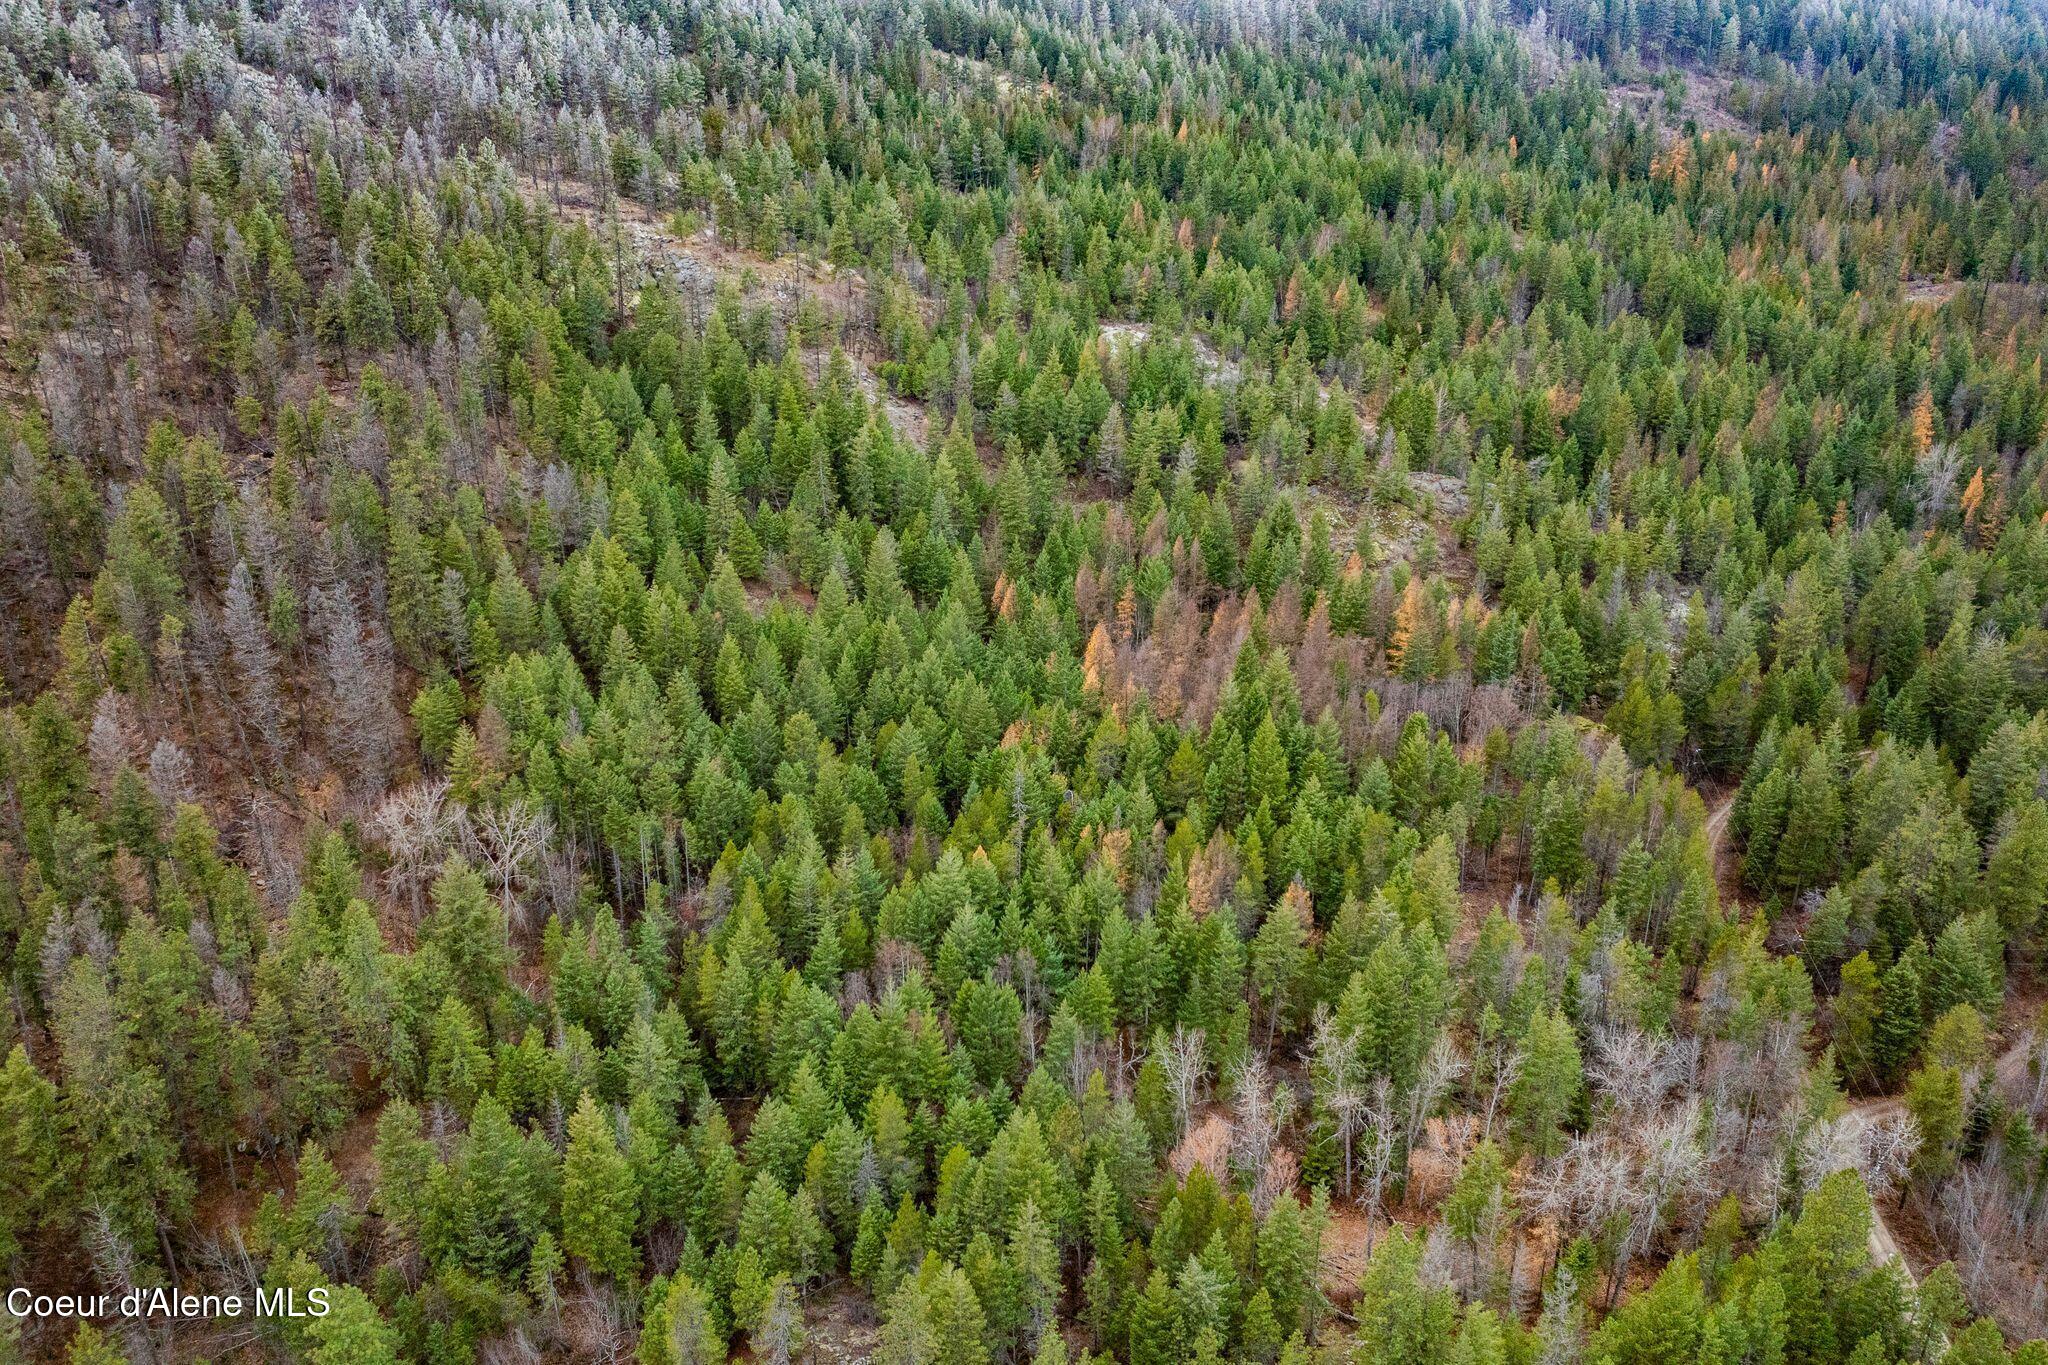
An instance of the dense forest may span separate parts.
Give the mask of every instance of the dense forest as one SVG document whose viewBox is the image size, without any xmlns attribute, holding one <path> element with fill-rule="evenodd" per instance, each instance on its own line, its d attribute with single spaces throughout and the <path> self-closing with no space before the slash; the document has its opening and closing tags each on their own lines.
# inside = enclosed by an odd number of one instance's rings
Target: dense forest
<svg viewBox="0 0 2048 1365">
<path fill-rule="evenodd" d="M 321 1292 L 324 1314 L 0 1316 L 0 1362 L 848 1362 L 894 1365 L 2048 1365 L 2048 26 L 2025 0 L 1084 0 L 0 0 L 0 1280 L 46 1294 Z"/>
</svg>

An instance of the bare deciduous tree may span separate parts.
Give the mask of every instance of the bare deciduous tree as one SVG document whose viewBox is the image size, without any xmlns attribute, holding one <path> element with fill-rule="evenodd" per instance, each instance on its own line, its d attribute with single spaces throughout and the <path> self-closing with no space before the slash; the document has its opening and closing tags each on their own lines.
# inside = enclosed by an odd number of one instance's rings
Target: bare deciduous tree
<svg viewBox="0 0 2048 1365">
<path fill-rule="evenodd" d="M 1820 1120 L 1808 1125 L 1800 1135 L 1794 1154 L 1801 1191 L 1813 1191 L 1826 1177 L 1841 1170 L 1854 1169 L 1860 1173 L 1874 1200 L 1882 1200 L 1898 1186 L 1920 1144 L 1918 1128 L 1909 1114 L 1886 1111 L 1877 1114 L 1852 1109 L 1835 1118 Z"/>
<path fill-rule="evenodd" d="M 282 748 L 281 728 L 284 719 L 277 692 L 277 662 L 262 612 L 258 605 L 247 562 L 238 562 L 231 574 L 224 602 L 223 630 L 228 638 L 242 707 L 237 713 L 238 726 L 245 721 L 260 733 L 265 751 L 274 757 Z"/>
<path fill-rule="evenodd" d="M 1439 1034 L 1424 1058 L 1413 1086 L 1407 1096 L 1407 1145 L 1413 1147 L 1420 1142 L 1427 1124 L 1445 1095 L 1460 1081 L 1467 1069 L 1466 1060 L 1447 1034 Z"/>
<path fill-rule="evenodd" d="M 1368 1095 L 1359 1072 L 1357 1039 L 1335 1027 L 1333 1014 L 1326 1005 L 1317 1007 L 1310 1049 L 1310 1075 L 1315 1094 L 1331 1116 L 1342 1153 L 1341 1176 L 1345 1198 L 1353 1197 L 1353 1142 L 1364 1122 Z"/>
<path fill-rule="evenodd" d="M 464 806 L 446 801 L 449 783 L 443 779 L 415 783 L 391 793 L 380 803 L 370 821 L 373 833 L 382 841 L 391 858 L 390 879 L 408 894 L 415 920 L 423 910 L 421 891 L 433 868 L 438 867 L 450 847 L 465 831 Z"/>
<path fill-rule="evenodd" d="M 149 754 L 147 783 L 153 796 L 168 809 L 197 800 L 197 785 L 191 760 L 180 746 L 166 737 L 158 740 Z"/>
<path fill-rule="evenodd" d="M 544 807 L 522 798 L 474 813 L 468 827 L 491 882 L 496 886 L 508 922 L 523 922 L 524 910 L 515 891 L 533 872 L 552 843 L 553 823 Z"/>
<path fill-rule="evenodd" d="M 1271 1178 L 1281 1133 L 1294 1107 L 1293 1091 L 1284 1084 L 1276 1084 L 1264 1055 L 1250 1054 L 1233 1075 L 1230 1164 L 1254 1181 L 1253 1204 L 1263 1216 L 1279 1192 L 1280 1182 Z"/>
<path fill-rule="evenodd" d="M 389 765 L 392 743 L 391 665 L 387 646 L 374 623 L 367 631 L 350 587 L 338 581 L 314 591 L 314 612 L 324 644 L 323 665 L 334 707 L 333 756 L 358 791 L 373 791 L 382 786 Z"/>
<path fill-rule="evenodd" d="M 101 693 L 95 703 L 92 725 L 88 737 L 88 759 L 95 787 L 103 796 L 111 793 L 115 779 L 121 768 L 133 762 L 137 747 L 137 735 L 131 706 L 122 694 L 110 688 Z"/>
<path fill-rule="evenodd" d="M 1174 1105 L 1176 1120 L 1176 1138 L 1187 1130 L 1195 1107 L 1201 1102 L 1207 1068 L 1204 1031 L 1177 1025 L 1171 1035 L 1157 1037 L 1154 1044 Z"/>
<path fill-rule="evenodd" d="M 804 1339 L 802 1316 L 794 1291 L 786 1278 L 777 1278 L 759 1330 L 754 1334 L 753 1341 L 757 1359 L 772 1365 L 788 1365 L 802 1348 Z"/>
</svg>

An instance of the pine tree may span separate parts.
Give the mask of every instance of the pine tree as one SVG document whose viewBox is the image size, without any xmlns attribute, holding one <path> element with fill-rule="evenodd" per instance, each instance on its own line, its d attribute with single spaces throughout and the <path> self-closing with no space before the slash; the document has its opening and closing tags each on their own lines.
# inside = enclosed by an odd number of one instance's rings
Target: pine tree
<svg viewBox="0 0 2048 1365">
<path fill-rule="evenodd" d="M 382 1318 L 369 1298 L 356 1285 L 333 1285 L 326 1313 L 309 1320 L 306 1331 L 310 1347 L 308 1358 L 314 1365 L 398 1365 L 400 1357 L 398 1332 Z"/>
<path fill-rule="evenodd" d="M 1924 985 L 1923 964 L 1927 958 L 1924 946 L 1916 939 L 1883 975 L 1874 1038 L 1876 1063 L 1885 1077 L 1897 1077 L 1920 1046 L 1926 1023 L 1923 1001 Z"/>
<path fill-rule="evenodd" d="M 1169 1280 L 1163 1270 L 1155 1269 L 1142 1293 L 1137 1296 L 1131 1310 L 1127 1359 L 1130 1365 L 1170 1365 L 1183 1358 L 1178 1309 Z"/>
<path fill-rule="evenodd" d="M 1904 1102 L 1921 1140 L 1913 1161 L 1915 1175 L 1923 1180 L 1940 1181 L 1954 1170 L 1966 1116 L 1961 1076 L 1954 1067 L 1930 1063 L 1915 1070 L 1906 1083 Z"/>
<path fill-rule="evenodd" d="M 1249 785 L 1247 804 L 1255 807 L 1261 801 L 1269 802 L 1277 819 L 1284 819 L 1291 807 L 1291 786 L 1288 758 L 1271 717 L 1267 716 L 1260 723 L 1247 750 L 1247 766 Z"/>
<path fill-rule="evenodd" d="M 1404 1229 L 1397 1228 L 1376 1247 L 1361 1282 L 1354 1312 L 1357 1319 L 1357 1351 L 1361 1358 L 1393 1365 L 1442 1365 L 1447 1356 L 1455 1317 L 1455 1299 L 1448 1289 L 1425 1286 L 1420 1277 L 1422 1246 Z"/>
<path fill-rule="evenodd" d="M 568 1145 L 562 1172 L 562 1241 L 565 1252 L 582 1259 L 595 1273 L 625 1278 L 635 1273 L 639 1257 L 632 1240 L 638 1194 L 629 1162 L 619 1148 L 611 1120 L 587 1091 L 568 1121 Z"/>
<path fill-rule="evenodd" d="M 89 1322 L 82 1322 L 72 1334 L 65 1355 L 66 1365 L 128 1365 L 128 1356 L 95 1325 Z"/>
<path fill-rule="evenodd" d="M 1055 1324 L 1058 1315 L 1061 1289 L 1059 1254 L 1050 1232 L 1039 1214 L 1035 1201 L 1027 1198 L 1011 1238 L 1009 1253 L 1024 1305 L 1027 1339 L 1037 1340 Z"/>
<path fill-rule="evenodd" d="M 1508 1108 L 1517 1143 L 1542 1158 L 1554 1155 L 1562 1148 L 1561 1126 L 1577 1107 L 1583 1084 L 1582 1062 L 1576 1035 L 1560 1011 L 1532 1017 L 1524 1043 L 1522 1064 L 1508 1095 Z"/>
<path fill-rule="evenodd" d="M 1696 1359 L 1706 1327 L 1708 1309 L 1694 1258 L 1689 1255 L 1674 1259 L 1648 1290 L 1631 1297 L 1599 1327 L 1587 1347 L 1588 1359 L 1607 1365 L 1675 1365 Z"/>
<path fill-rule="evenodd" d="M 1570 891 L 1576 888 L 1586 875 L 1588 864 L 1583 845 L 1584 833 L 1583 797 L 1565 782 L 1554 782 L 1545 793 L 1531 857 L 1531 875 L 1539 886 L 1555 880 L 1561 890 Z"/>
<path fill-rule="evenodd" d="M 1312 921 L 1307 894 L 1297 881 L 1267 911 L 1266 918 L 1250 948 L 1251 980 L 1268 1013 L 1266 1048 L 1270 1053 L 1275 1033 L 1299 1007 L 1308 980 L 1311 958 L 1307 943 Z"/>
<path fill-rule="evenodd" d="M 1508 1197 L 1508 1170 L 1501 1152 L 1489 1139 L 1483 1139 L 1466 1154 L 1459 1175 L 1443 1205 L 1444 1227 L 1452 1236 L 1466 1245 L 1470 1259 L 1468 1281 L 1475 1293 L 1490 1297 L 1495 1242 L 1506 1220 L 1505 1204 Z"/>
<path fill-rule="evenodd" d="M 0 1072 L 0 1264 L 11 1264 L 26 1242 L 41 1228 L 58 1226 L 69 1198 L 71 1151 L 64 1135 L 57 1088 L 35 1070 L 22 1046 L 16 1044 Z"/>
<path fill-rule="evenodd" d="M 1838 784 L 1825 752 L 1817 747 L 1807 755 L 1789 792 L 1785 810 L 1785 826 L 1777 844 L 1774 869 L 1776 883 L 1791 890 L 1819 887 L 1833 879 L 1844 822 Z"/>
<path fill-rule="evenodd" d="M 1839 986 L 1830 1010 L 1830 1038 L 1850 1080 L 1859 1086 L 1870 1086 L 1877 1080 L 1880 1065 L 1877 1030 L 1883 1000 L 1880 976 L 1867 953 L 1860 952 L 1842 966 Z"/>
<path fill-rule="evenodd" d="M 708 1297 L 691 1277 L 679 1271 L 669 1278 L 666 1290 L 649 1308 L 640 1338 L 639 1355 L 640 1365 L 717 1365 L 727 1359 L 726 1345 Z"/>
<path fill-rule="evenodd" d="M 1326 1196 L 1318 1190 L 1311 1208 L 1305 1211 L 1290 1193 L 1277 1198 L 1257 1234 L 1258 1291 L 1266 1296 L 1268 1309 L 1281 1336 L 1297 1331 L 1314 1334 L 1322 1303 L 1319 1285 L 1320 1245 Z"/>
<path fill-rule="evenodd" d="M 193 1182 L 178 1156 L 162 1076 L 136 1062 L 132 1029 L 116 1014 L 103 977 L 87 958 L 73 961 L 58 991 L 54 1027 L 64 1071 L 63 1112 L 74 1148 L 80 1153 L 78 1200 L 106 1218 L 114 1234 L 125 1240 L 134 1255 L 145 1260 L 154 1255 L 160 1224 L 185 1215 L 193 1193 Z"/>
<path fill-rule="evenodd" d="M 420 943 L 437 949 L 452 972 L 452 984 L 473 1008 L 487 1013 L 505 987 L 512 956 L 509 931 L 497 900 L 490 895 L 480 874 L 458 855 L 450 853 L 431 889 L 432 910 L 421 925 Z"/>
<path fill-rule="evenodd" d="M 2037 800 L 2025 801 L 2003 819 L 1987 860 L 1984 880 L 1987 896 L 2009 941 L 2034 955 L 2040 952 L 2044 928 L 2048 928 L 2048 806 Z"/>
</svg>

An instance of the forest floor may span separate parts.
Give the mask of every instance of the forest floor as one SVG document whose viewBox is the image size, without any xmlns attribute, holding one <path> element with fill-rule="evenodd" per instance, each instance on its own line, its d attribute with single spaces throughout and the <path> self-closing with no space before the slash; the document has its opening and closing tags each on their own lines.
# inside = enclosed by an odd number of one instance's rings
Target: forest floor
<svg viewBox="0 0 2048 1365">
<path fill-rule="evenodd" d="M 1949 280 L 1914 279 L 1906 282 L 1901 293 L 1906 303 L 1913 305 L 1939 307 L 1954 298 L 1962 289 L 1962 282 Z"/>
<path fill-rule="evenodd" d="M 1664 89 L 1649 81 L 1623 81 L 1610 86 L 1606 94 L 1609 107 L 1617 112 L 1626 111 L 1641 121 L 1656 113 L 1662 123 L 1666 142 L 1682 137 L 1685 123 L 1692 123 L 1702 133 L 1744 138 L 1753 136 L 1756 128 L 1730 110 L 1735 83 L 1729 78 L 1691 65 L 1673 68 L 1654 68 L 1646 74 L 1657 79 L 1675 71 L 1684 83 L 1675 122 L 1663 112 Z"/>
<path fill-rule="evenodd" d="M 802 1358 L 828 1365 L 854 1365 L 871 1360 L 879 1343 L 879 1325 L 873 1317 L 871 1300 L 849 1280 L 833 1280 L 809 1298 L 805 1306 L 806 1349 Z"/>
</svg>

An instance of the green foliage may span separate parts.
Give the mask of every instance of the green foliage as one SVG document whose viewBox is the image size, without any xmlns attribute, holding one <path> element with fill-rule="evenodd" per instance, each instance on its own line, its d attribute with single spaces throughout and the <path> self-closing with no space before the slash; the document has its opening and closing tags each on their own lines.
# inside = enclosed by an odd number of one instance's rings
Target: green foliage
<svg viewBox="0 0 2048 1365">
<path fill-rule="evenodd" d="M 29 7 L 1 22 L 0 333 L 0 659 L 1 1260 L 25 1276 L 89 1260 L 97 1280 L 222 1279 L 213 1244 L 247 1252 L 239 1280 L 335 1290 L 334 1312 L 259 1344 L 322 1363 L 639 1353 L 644 1365 L 794 1356 L 849 1282 L 888 1362 L 1309 1360 L 1330 1345 L 1323 1243 L 1333 1196 L 1373 1249 L 1339 1350 L 1376 1364 L 2003 1362 L 2006 1344 L 1938 1274 L 1917 1298 L 1867 1256 L 1871 1203 L 1842 1165 L 1842 1094 L 1899 1096 L 1921 1139 L 1909 1179 L 2036 1200 L 2042 1140 L 1990 1023 L 2048 948 L 2048 536 L 2042 467 L 2043 41 L 2020 8 L 1581 3 L 1490 12 L 1357 0 L 1304 8 L 606 3 L 308 23 L 292 7 Z M 1507 1311 L 1532 1216 L 1560 1243 L 1536 1328 Z M 118 1360 L 117 1339 L 91 1328 L 33 1349 Z"/>
</svg>

